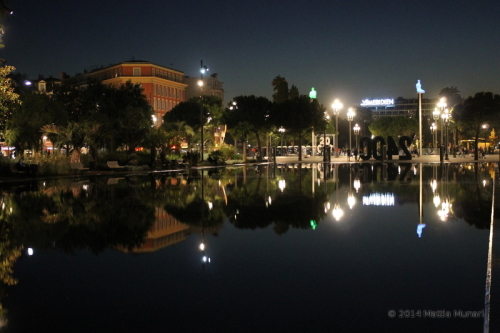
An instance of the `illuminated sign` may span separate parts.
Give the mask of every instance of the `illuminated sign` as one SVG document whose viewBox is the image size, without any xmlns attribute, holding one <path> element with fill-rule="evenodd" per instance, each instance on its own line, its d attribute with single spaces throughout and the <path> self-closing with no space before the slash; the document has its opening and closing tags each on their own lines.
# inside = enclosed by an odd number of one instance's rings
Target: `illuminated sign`
<svg viewBox="0 0 500 333">
<path fill-rule="evenodd" d="M 371 99 L 373 100 L 368 99 L 364 99 L 360 105 L 363 106 L 383 106 L 394 105 L 394 99 Z"/>
</svg>

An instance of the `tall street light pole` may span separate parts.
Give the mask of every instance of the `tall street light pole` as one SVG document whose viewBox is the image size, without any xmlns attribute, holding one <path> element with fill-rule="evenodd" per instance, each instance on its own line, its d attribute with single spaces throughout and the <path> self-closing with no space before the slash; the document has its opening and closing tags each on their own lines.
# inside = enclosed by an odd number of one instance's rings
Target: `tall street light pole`
<svg viewBox="0 0 500 333">
<path fill-rule="evenodd" d="M 328 124 L 328 122 L 330 118 L 326 111 L 325 112 L 325 123 L 324 132 L 323 149 L 323 162 L 327 162 L 329 159 L 327 155 L 327 147 L 326 132 L 326 128 Z"/>
<path fill-rule="evenodd" d="M 283 135 L 285 131 L 285 128 L 282 126 L 281 126 L 278 131 L 280 132 L 281 136 L 281 149 L 280 156 L 284 156 L 283 149 Z"/>
<path fill-rule="evenodd" d="M 349 122 L 349 148 L 350 152 L 352 150 L 351 141 L 351 123 L 355 115 L 355 112 L 353 108 L 349 108 L 347 113 L 347 117 Z"/>
<path fill-rule="evenodd" d="M 198 85 L 200 86 L 200 96 L 201 110 L 200 114 L 201 122 L 201 146 L 200 144 L 201 150 L 201 162 L 203 162 L 204 158 L 204 117 L 203 112 L 204 114 L 203 105 L 203 84 L 204 86 L 203 75 L 205 73 L 209 71 L 208 67 L 203 65 L 203 60 L 201 60 L 200 77 L 200 81 L 198 81 Z"/>
<path fill-rule="evenodd" d="M 336 118 L 335 137 L 334 147 L 335 153 L 335 157 L 339 157 L 338 150 L 338 139 L 339 135 L 338 126 L 338 117 L 340 110 L 341 108 L 342 110 L 343 104 L 337 99 L 336 98 L 333 104 L 332 103 L 333 113 Z"/>
<path fill-rule="evenodd" d="M 440 110 L 440 114 L 443 114 L 446 107 L 447 105 L 445 96 L 444 98 L 443 96 L 437 104 L 438 109 Z M 441 134 L 440 145 L 444 144 L 443 143 L 443 118 L 441 118 Z"/>
<path fill-rule="evenodd" d="M 353 126 L 354 133 L 356 137 L 356 145 L 355 147 L 359 149 L 358 144 L 359 141 L 358 140 L 359 135 L 361 127 L 356 123 L 354 127 Z"/>
<path fill-rule="evenodd" d="M 432 133 L 433 142 L 433 146 L 435 149 L 436 143 L 436 130 L 437 128 L 436 123 L 432 123 L 432 126 L 431 124 L 430 129 Z"/>
<path fill-rule="evenodd" d="M 448 127 L 450 119 L 449 109 L 445 109 L 445 111 L 442 115 L 442 118 L 445 125 L 445 160 L 449 160 L 448 149 Z"/>
<path fill-rule="evenodd" d="M 450 117 L 448 110 L 449 109 L 445 109 L 445 111 L 442 115 L 442 117 L 445 127 L 445 160 L 449 160 L 448 151 L 448 128 Z"/>
<path fill-rule="evenodd" d="M 435 130 L 437 130 L 438 129 L 437 125 L 438 121 L 440 118 L 440 114 L 441 114 L 438 108 L 436 107 L 433 112 L 433 118 L 435 121 L 434 125 L 435 124 L 436 125 Z M 437 143 L 437 133 L 436 131 L 435 136 L 436 146 L 438 146 Z M 440 127 L 439 129 L 442 130 Z M 441 145 L 441 142 L 440 143 Z"/>
</svg>

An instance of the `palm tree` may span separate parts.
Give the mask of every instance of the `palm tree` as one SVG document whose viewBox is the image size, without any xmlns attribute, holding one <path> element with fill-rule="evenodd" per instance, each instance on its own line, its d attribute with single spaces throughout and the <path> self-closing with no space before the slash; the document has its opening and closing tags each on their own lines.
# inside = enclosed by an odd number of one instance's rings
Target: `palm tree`
<svg viewBox="0 0 500 333">
<path fill-rule="evenodd" d="M 83 122 L 79 123 L 75 122 L 69 122 L 67 126 L 64 127 L 55 125 L 46 125 L 41 128 L 41 132 L 48 135 L 51 134 L 55 135 L 54 145 L 61 147 L 65 146 L 67 155 L 69 155 L 69 150 L 72 145 L 73 151 L 70 158 L 71 163 L 80 163 L 81 150 L 85 143 L 86 139 L 86 131 L 85 127 L 88 126 Z"/>
<path fill-rule="evenodd" d="M 184 139 L 188 143 L 188 147 L 191 148 L 191 140 L 195 133 L 192 127 L 188 125 L 185 121 L 178 121 L 176 122 L 164 123 L 164 127 L 170 142 L 170 146 L 176 145 L 179 152 L 180 150 L 180 144 Z"/>
<path fill-rule="evenodd" d="M 85 136 L 85 141 L 89 148 L 89 162 L 90 168 L 97 168 L 97 163 L 98 147 L 105 142 L 106 139 L 110 139 L 112 137 L 111 133 L 104 131 L 103 124 L 96 122 L 90 122 L 84 123 L 86 135 Z"/>
<path fill-rule="evenodd" d="M 273 97 L 273 101 L 276 103 L 281 103 L 287 100 L 288 98 L 289 91 L 288 90 L 288 84 L 285 78 L 278 75 L 273 79 L 272 83 L 274 92 Z"/>
</svg>

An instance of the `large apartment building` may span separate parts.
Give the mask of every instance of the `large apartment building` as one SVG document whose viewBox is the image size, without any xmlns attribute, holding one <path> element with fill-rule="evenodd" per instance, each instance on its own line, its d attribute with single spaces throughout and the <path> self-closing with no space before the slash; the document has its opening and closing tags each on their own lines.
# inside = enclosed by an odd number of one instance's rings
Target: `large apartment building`
<svg viewBox="0 0 500 333">
<path fill-rule="evenodd" d="M 134 84 L 140 84 L 144 90 L 143 92 L 152 107 L 154 111 L 153 121 L 157 127 L 161 125 L 163 115 L 181 102 L 186 101 L 186 89 L 187 85 L 184 82 L 184 72 L 155 64 L 151 62 L 138 60 L 130 60 L 106 67 L 102 67 L 82 74 L 78 74 L 74 77 L 70 78 L 73 84 L 84 84 L 89 77 L 95 78 L 103 83 L 118 86 L 130 81 Z"/>
</svg>

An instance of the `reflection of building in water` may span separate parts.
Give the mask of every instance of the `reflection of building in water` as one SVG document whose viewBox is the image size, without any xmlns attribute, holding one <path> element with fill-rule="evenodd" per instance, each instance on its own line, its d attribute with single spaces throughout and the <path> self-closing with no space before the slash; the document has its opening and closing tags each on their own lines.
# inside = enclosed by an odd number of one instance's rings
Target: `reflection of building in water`
<svg viewBox="0 0 500 333">
<path fill-rule="evenodd" d="M 133 253 L 138 253 L 153 252 L 185 240 L 189 226 L 180 222 L 171 215 L 167 213 L 162 207 L 156 207 L 155 210 L 156 220 L 148 233 L 141 246 L 132 250 Z M 129 251 L 123 248 L 119 249 L 128 253 Z"/>
</svg>

